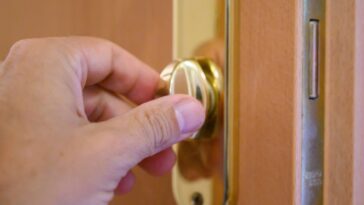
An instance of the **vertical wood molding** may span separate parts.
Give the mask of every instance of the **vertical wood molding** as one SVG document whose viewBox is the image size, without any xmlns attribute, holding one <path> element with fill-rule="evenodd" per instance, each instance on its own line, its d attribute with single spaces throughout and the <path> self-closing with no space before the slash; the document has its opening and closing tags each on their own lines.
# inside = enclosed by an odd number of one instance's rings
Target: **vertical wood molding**
<svg viewBox="0 0 364 205">
<path fill-rule="evenodd" d="M 364 205 L 364 12 L 364 0 L 356 0 L 356 15 L 355 19 L 356 27 L 355 43 L 356 47 L 355 61 L 355 98 L 354 107 L 355 111 L 354 140 L 354 181 L 354 196 L 353 205 Z"/>
<path fill-rule="evenodd" d="M 295 200 L 296 157 L 295 149 L 297 141 L 297 80 L 299 67 L 297 62 L 300 49 L 297 45 L 297 36 L 301 34 L 297 24 L 301 9 L 300 1 L 272 0 L 243 0 L 241 4 L 241 38 L 240 105 L 240 177 L 239 205 L 293 205 Z"/>
<path fill-rule="evenodd" d="M 303 34 L 304 30 L 304 25 L 303 27 L 304 19 L 303 8 L 304 0 L 298 0 L 296 6 L 297 13 L 296 26 L 296 34 L 295 38 L 296 42 L 296 52 L 297 50 L 296 59 L 296 70 L 295 74 L 296 88 L 295 106 L 296 121 L 295 126 L 295 130 L 294 134 L 295 138 L 293 150 L 294 160 L 293 168 L 294 174 L 294 181 L 292 189 L 294 189 L 293 196 L 293 201 L 292 205 L 301 205 L 302 183 L 302 147 L 302 129 L 303 125 L 302 112 L 303 108 L 302 103 L 303 99 L 302 98 L 304 92 L 302 88 L 303 82 L 303 62 L 304 56 L 303 52 L 305 39 Z"/>
<path fill-rule="evenodd" d="M 361 0 L 339 0 L 335 1 L 327 1 L 327 51 L 326 55 L 327 63 L 327 77 L 326 86 L 328 91 L 326 97 L 326 115 L 325 156 L 324 200 L 326 205 L 364 205 L 363 195 L 364 191 L 363 182 L 364 165 L 363 161 L 364 155 L 364 145 L 363 141 L 364 127 L 364 112 L 363 108 L 364 102 L 364 95 L 363 91 L 364 85 L 363 40 L 364 36 L 363 21 L 364 17 L 362 13 L 363 3 Z"/>
</svg>

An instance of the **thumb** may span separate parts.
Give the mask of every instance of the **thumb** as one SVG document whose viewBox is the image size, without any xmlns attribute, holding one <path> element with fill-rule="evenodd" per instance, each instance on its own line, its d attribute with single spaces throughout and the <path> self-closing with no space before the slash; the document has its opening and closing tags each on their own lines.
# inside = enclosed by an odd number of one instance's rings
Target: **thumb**
<svg viewBox="0 0 364 205">
<path fill-rule="evenodd" d="M 201 127 L 205 118 L 205 110 L 199 101 L 191 97 L 183 95 L 165 96 L 164 97 L 148 102 L 137 107 L 126 114 L 104 122 L 94 124 L 97 130 L 96 133 L 101 133 L 101 136 L 97 136 L 94 142 L 100 145 L 106 145 L 105 149 L 111 151 L 108 157 L 117 156 L 124 160 L 128 160 L 127 164 L 132 167 L 145 158 L 153 155 L 167 148 L 189 136 L 188 134 L 195 132 Z"/>
</svg>

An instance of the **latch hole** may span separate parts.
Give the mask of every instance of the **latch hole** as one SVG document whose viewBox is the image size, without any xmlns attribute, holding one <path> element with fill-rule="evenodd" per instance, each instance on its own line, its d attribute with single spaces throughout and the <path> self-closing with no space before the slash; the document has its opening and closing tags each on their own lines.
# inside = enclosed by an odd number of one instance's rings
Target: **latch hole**
<svg viewBox="0 0 364 205">
<path fill-rule="evenodd" d="M 203 197 L 201 193 L 197 192 L 196 192 L 192 195 L 191 199 L 192 203 L 190 204 L 195 205 L 203 205 L 204 203 Z"/>
</svg>

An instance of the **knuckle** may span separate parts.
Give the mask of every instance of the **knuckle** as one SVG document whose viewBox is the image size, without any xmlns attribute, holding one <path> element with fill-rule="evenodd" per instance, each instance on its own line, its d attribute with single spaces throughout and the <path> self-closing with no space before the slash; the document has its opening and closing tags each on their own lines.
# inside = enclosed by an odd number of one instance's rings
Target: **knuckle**
<svg viewBox="0 0 364 205">
<path fill-rule="evenodd" d="M 49 56 L 51 54 L 50 50 L 54 50 L 54 41 L 51 40 L 51 38 L 36 38 L 32 39 L 23 39 L 18 41 L 13 44 L 11 48 L 7 57 L 7 60 L 12 60 L 17 59 L 15 60 L 24 59 L 36 60 L 39 59 L 46 59 L 44 58 L 40 58 L 40 55 L 44 56 L 45 55 Z"/>
<path fill-rule="evenodd" d="M 22 60 L 30 58 L 28 57 L 30 56 L 32 60 L 33 59 L 31 55 L 33 55 L 34 49 L 35 40 L 31 39 L 24 39 L 16 42 L 12 45 L 4 61 L 2 66 L 4 71 L 13 70 Z"/>
<path fill-rule="evenodd" d="M 9 56 L 17 55 L 22 53 L 26 52 L 31 49 L 35 42 L 35 40 L 33 39 L 23 39 L 16 42 L 12 45 L 10 49 Z"/>
<path fill-rule="evenodd" d="M 20 48 L 25 47 L 30 45 L 36 41 L 35 39 L 21 39 L 14 43 L 13 47 L 16 48 Z"/>
<path fill-rule="evenodd" d="M 51 38 L 41 38 L 27 39 L 23 39 L 18 41 L 13 44 L 10 50 L 9 55 L 16 54 L 24 54 L 31 55 L 39 53 L 50 55 L 55 52 L 55 53 L 59 52 L 60 50 L 64 50 L 66 46 L 65 46 L 67 41 L 63 38 L 62 37 L 56 38 L 58 37 L 53 37 Z"/>
<path fill-rule="evenodd" d="M 146 146 L 148 151 L 153 154 L 166 146 L 177 134 L 178 127 L 173 120 L 174 114 L 173 108 L 163 108 L 165 109 L 157 108 L 152 109 L 148 109 L 144 111 L 139 114 L 135 115 L 135 121 L 140 129 L 139 128 L 140 135 L 147 140 Z"/>
<path fill-rule="evenodd" d="M 26 39 L 20 40 L 14 43 L 11 48 L 4 62 L 8 67 L 13 67 L 10 65 L 15 65 L 20 62 L 29 61 L 35 64 L 43 65 L 41 66 L 36 66 L 36 68 L 43 68 L 47 69 L 51 66 L 44 66 L 45 65 L 58 63 L 62 65 L 66 63 L 70 63 L 68 65 L 74 66 L 76 53 L 71 44 L 66 38 L 62 37 L 52 37 L 50 38 L 42 38 Z"/>
</svg>

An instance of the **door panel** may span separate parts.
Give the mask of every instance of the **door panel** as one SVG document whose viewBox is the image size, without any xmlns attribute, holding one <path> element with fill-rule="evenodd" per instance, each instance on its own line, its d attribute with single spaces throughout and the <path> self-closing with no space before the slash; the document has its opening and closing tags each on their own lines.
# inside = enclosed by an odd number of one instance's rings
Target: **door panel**
<svg viewBox="0 0 364 205">
<path fill-rule="evenodd" d="M 275 0 L 246 0 L 241 3 L 241 34 L 240 39 L 241 43 L 240 100 L 240 181 L 239 204 L 254 205 L 292 205 L 295 199 L 296 173 L 298 167 L 297 150 L 299 137 L 297 113 L 299 112 L 298 101 L 299 71 L 301 67 L 299 61 L 300 57 L 299 46 L 298 29 L 300 10 L 300 5 L 297 1 Z"/>
<path fill-rule="evenodd" d="M 354 187 L 353 196 L 354 194 L 353 204 L 364 205 L 364 179 L 363 175 L 364 171 L 364 110 L 364 19 L 364 15 L 362 11 L 364 10 L 364 1 L 356 1 L 355 15 L 356 23 L 356 32 L 355 39 L 356 43 L 355 74 L 355 97 L 354 107 L 356 115 L 355 116 L 354 134 L 355 138 L 354 155 Z"/>
<path fill-rule="evenodd" d="M 302 0 L 245 0 L 240 2 L 240 121 L 239 182 L 238 205 L 300 205 L 300 180 L 301 115 L 302 37 Z M 324 199 L 324 205 L 364 205 L 364 55 L 364 2 L 360 0 L 327 0 L 326 57 L 326 89 Z M 79 35 L 89 35 L 102 37 L 114 41 L 159 70 L 172 60 L 172 0 L 141 1 L 129 0 L 114 1 L 110 0 L 99 1 L 95 0 L 2 0 L 0 10 L 0 59 L 4 58 L 11 44 L 22 38 L 48 36 Z M 155 178 L 136 168 L 137 182 L 132 192 L 125 196 L 116 198 L 111 204 L 157 204 L 166 205 L 175 204 L 172 193 L 170 176 Z"/>
<path fill-rule="evenodd" d="M 102 37 L 113 41 L 121 45 L 151 65 L 160 68 L 170 61 L 171 55 L 172 5 L 169 0 L 141 1 L 126 0 L 118 1 L 106 0 L 102 1 L 92 0 L 34 0 L 30 1 L 22 0 L 2 0 L 0 10 L 1 39 L 0 40 L 0 59 L 4 58 L 10 46 L 16 41 L 23 38 L 50 36 L 87 35 Z M 155 52 L 156 47 L 161 52 Z M 159 42 L 158 39 L 163 39 L 163 42 Z"/>
<path fill-rule="evenodd" d="M 327 6 L 327 47 L 327 52 L 326 56 L 328 69 L 326 87 L 328 88 L 326 108 L 327 109 L 326 124 L 325 164 L 324 197 L 325 205 L 340 205 L 344 204 L 353 205 L 364 205 L 364 151 L 364 99 L 364 46 L 363 42 L 364 38 L 364 16 L 363 12 L 364 6 L 363 1 L 357 0 L 339 0 L 337 1 L 328 1 Z"/>
<path fill-rule="evenodd" d="M 239 204 L 300 204 L 300 185 L 301 175 L 300 171 L 301 123 L 300 117 L 302 110 L 300 109 L 301 77 L 302 21 L 302 1 L 285 1 L 247 0 L 241 3 L 241 80 L 240 101 L 241 105 L 240 116 L 240 185 Z M 364 66 L 363 61 L 364 57 L 363 48 L 364 30 L 363 1 L 357 0 L 341 0 L 337 1 L 327 1 L 326 56 L 326 81 L 325 140 L 324 205 L 360 205 L 364 204 L 364 132 L 363 128 L 364 108 Z"/>
<path fill-rule="evenodd" d="M 106 0 L 100 1 L 94 0 L 2 0 L 0 8 L 0 59 L 4 59 L 7 52 L 11 45 L 16 41 L 24 38 L 50 36 L 84 35 L 95 36 L 108 39 L 117 43 L 137 56 L 158 70 L 158 71 L 171 61 L 172 51 L 172 2 L 168 0 L 138 1 L 132 0 L 124 0 L 120 1 Z M 136 175 L 136 185 L 132 192 L 122 197 L 117 197 L 112 204 L 174 204 L 171 188 L 171 184 L 170 175 L 155 178 L 149 175 L 137 168 L 134 171 Z"/>
</svg>

